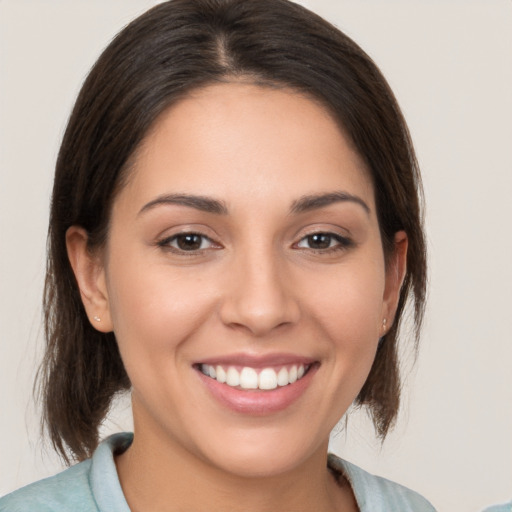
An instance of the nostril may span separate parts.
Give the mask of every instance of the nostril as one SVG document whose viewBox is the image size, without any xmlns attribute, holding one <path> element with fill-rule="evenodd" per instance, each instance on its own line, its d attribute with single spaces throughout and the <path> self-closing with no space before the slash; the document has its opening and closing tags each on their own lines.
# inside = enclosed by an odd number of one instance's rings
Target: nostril
<svg viewBox="0 0 512 512">
<path fill-rule="evenodd" d="M 256 336 L 261 336 L 277 329 L 281 329 L 285 327 L 296 323 L 299 317 L 298 308 L 288 299 L 284 299 L 277 302 L 272 302 L 258 303 L 241 300 L 238 301 L 231 299 L 226 300 L 221 309 L 220 315 L 224 324 L 234 329 L 246 330 Z"/>
</svg>

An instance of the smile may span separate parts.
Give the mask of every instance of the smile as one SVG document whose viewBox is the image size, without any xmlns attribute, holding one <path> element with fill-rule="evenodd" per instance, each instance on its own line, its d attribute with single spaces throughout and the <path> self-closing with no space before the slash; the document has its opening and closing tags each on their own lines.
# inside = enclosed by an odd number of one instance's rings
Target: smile
<svg viewBox="0 0 512 512">
<path fill-rule="evenodd" d="M 258 416 L 277 413 L 286 409 L 296 402 L 304 395 L 311 384 L 321 365 L 319 361 L 310 358 L 292 354 L 279 354 L 275 353 L 262 356 L 257 356 L 245 354 L 234 354 L 217 357 L 195 363 L 193 366 L 206 389 L 216 402 L 232 411 L 246 415 Z"/>
<path fill-rule="evenodd" d="M 295 364 L 278 368 L 271 367 L 259 368 L 258 369 L 247 366 L 240 369 L 240 370 L 233 366 L 202 364 L 198 367 L 202 373 L 222 384 L 235 388 L 247 390 L 272 390 L 292 384 L 301 379 L 307 372 L 311 365 L 299 364 Z"/>
</svg>

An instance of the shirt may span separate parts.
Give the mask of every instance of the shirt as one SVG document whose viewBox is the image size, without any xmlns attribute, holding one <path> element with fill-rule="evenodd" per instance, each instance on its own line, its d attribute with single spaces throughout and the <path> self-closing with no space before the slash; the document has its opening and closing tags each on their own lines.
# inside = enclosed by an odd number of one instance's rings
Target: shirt
<svg viewBox="0 0 512 512">
<path fill-rule="evenodd" d="M 98 446 L 91 459 L 81 462 L 54 476 L 34 483 L 20 489 L 0 499 L 0 512 L 130 512 L 119 481 L 113 455 L 121 453 L 129 447 L 133 439 L 133 433 L 119 433 L 109 437 Z M 431 504 L 415 492 L 388 480 L 368 473 L 355 465 L 329 454 L 328 465 L 332 470 L 345 476 L 352 488 L 361 512 L 436 512 Z"/>
</svg>

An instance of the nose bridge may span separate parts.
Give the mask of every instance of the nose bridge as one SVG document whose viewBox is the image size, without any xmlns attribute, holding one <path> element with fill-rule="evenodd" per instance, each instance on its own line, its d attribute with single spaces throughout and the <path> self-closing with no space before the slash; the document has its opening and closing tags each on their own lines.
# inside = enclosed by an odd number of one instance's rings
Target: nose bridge
<svg viewBox="0 0 512 512">
<path fill-rule="evenodd" d="M 298 305 L 293 296 L 291 288 L 286 281 L 285 267 L 273 247 L 269 244 L 259 245 L 257 249 L 249 247 L 235 255 L 229 281 L 229 287 L 225 290 L 222 312 L 223 320 L 226 324 L 244 326 L 254 335 L 261 336 L 284 324 L 291 324 L 297 320 L 299 312 Z"/>
</svg>

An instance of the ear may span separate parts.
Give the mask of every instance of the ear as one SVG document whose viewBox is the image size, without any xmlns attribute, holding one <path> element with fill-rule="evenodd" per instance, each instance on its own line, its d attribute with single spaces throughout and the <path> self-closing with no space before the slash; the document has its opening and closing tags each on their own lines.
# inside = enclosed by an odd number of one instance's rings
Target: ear
<svg viewBox="0 0 512 512">
<path fill-rule="evenodd" d="M 394 320 L 400 296 L 400 292 L 407 268 L 407 261 L 408 239 L 405 231 L 398 231 L 394 237 L 394 245 L 392 253 L 387 264 L 382 317 L 382 335 L 386 334 Z"/>
<path fill-rule="evenodd" d="M 111 332 L 113 329 L 110 311 L 105 275 L 104 265 L 100 258 L 100 254 L 90 251 L 88 247 L 88 236 L 87 232 L 84 228 L 77 226 L 71 226 L 66 233 L 66 242 L 68 257 L 76 279 L 79 288 L 82 301 L 89 319 L 94 328 L 101 332 Z"/>
</svg>

